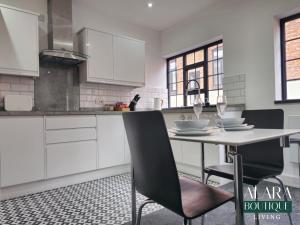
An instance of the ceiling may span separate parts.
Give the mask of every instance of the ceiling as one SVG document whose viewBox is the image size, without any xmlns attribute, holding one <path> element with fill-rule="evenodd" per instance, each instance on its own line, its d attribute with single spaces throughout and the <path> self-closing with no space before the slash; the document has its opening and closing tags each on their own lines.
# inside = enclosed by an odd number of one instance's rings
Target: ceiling
<svg viewBox="0 0 300 225">
<path fill-rule="evenodd" d="M 168 28 L 172 26 L 180 21 L 213 4 L 220 0 L 148 0 L 87 0 L 89 6 L 102 13 L 111 16 L 116 17 L 125 21 L 145 27 L 160 31 Z M 152 8 L 148 8 L 146 4 L 150 1 L 154 3 Z"/>
</svg>

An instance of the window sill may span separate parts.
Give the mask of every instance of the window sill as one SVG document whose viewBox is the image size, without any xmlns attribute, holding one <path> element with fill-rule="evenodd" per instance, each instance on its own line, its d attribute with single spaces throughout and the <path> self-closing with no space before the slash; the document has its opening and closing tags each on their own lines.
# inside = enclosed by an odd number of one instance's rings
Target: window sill
<svg viewBox="0 0 300 225">
<path fill-rule="evenodd" d="M 292 99 L 290 100 L 277 100 L 273 102 L 276 104 L 291 104 L 300 103 L 300 99 Z"/>
<path fill-rule="evenodd" d="M 193 108 L 194 107 L 179 107 L 177 108 L 166 108 L 162 109 L 162 112 L 167 114 L 168 113 L 194 113 Z M 227 110 L 228 111 L 241 111 L 245 109 L 245 105 L 243 104 L 239 104 L 235 105 L 228 105 Z M 217 111 L 216 106 L 206 106 L 208 107 L 203 107 L 203 111 L 201 112 L 211 112 L 216 113 Z"/>
</svg>

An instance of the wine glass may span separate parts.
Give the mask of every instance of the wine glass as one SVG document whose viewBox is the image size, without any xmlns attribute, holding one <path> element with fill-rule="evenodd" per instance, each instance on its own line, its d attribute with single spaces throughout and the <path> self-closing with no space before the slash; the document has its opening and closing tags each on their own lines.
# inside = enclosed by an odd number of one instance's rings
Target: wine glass
<svg viewBox="0 0 300 225">
<path fill-rule="evenodd" d="M 194 112 L 197 118 L 198 121 L 200 118 L 200 116 L 202 112 L 203 107 L 203 103 L 199 94 L 197 95 L 196 95 L 194 100 L 193 107 Z"/>
<path fill-rule="evenodd" d="M 217 108 L 218 116 L 219 116 L 221 121 L 222 131 L 226 131 L 224 129 L 224 126 L 222 117 L 224 116 L 227 106 L 227 100 L 226 96 L 222 95 L 217 97 Z"/>
</svg>

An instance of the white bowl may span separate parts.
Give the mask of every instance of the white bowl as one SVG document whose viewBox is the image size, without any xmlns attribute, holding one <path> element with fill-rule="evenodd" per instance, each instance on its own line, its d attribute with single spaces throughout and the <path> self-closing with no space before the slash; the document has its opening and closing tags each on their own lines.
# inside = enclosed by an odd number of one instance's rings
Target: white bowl
<svg viewBox="0 0 300 225">
<path fill-rule="evenodd" d="M 218 124 L 222 124 L 222 122 L 223 120 L 223 124 L 226 125 L 233 125 L 231 124 L 237 125 L 242 124 L 245 120 L 245 118 L 241 118 L 235 117 L 237 118 L 222 118 L 222 120 L 221 119 L 217 119 L 216 122 Z"/>
<path fill-rule="evenodd" d="M 177 128 L 182 130 L 187 129 L 202 129 L 206 127 L 207 127 L 208 123 L 209 123 L 209 119 L 201 119 L 199 120 L 185 120 L 175 121 L 176 126 Z"/>
</svg>

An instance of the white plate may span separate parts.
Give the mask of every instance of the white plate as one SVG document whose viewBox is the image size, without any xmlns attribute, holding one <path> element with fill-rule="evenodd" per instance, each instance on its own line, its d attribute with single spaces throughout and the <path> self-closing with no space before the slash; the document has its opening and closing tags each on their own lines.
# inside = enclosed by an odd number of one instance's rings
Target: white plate
<svg viewBox="0 0 300 225">
<path fill-rule="evenodd" d="M 241 127 L 245 127 L 249 125 L 247 124 L 234 124 L 230 125 L 224 125 L 224 128 L 231 128 L 234 127 L 232 128 Z M 216 125 L 220 128 L 222 128 L 222 125 L 220 124 Z"/>
<path fill-rule="evenodd" d="M 241 127 L 242 126 L 236 127 L 231 127 L 223 128 L 227 131 L 239 131 L 250 130 L 254 128 L 254 125 L 247 125 L 249 126 L 245 126 Z"/>
<path fill-rule="evenodd" d="M 194 131 L 198 131 L 205 132 L 212 129 L 218 129 L 218 127 L 206 127 L 202 129 L 192 128 L 188 128 L 180 129 L 176 127 L 169 129 L 175 132 L 185 132 Z"/>
<path fill-rule="evenodd" d="M 236 117 L 234 118 L 228 118 L 216 119 L 216 123 L 218 124 L 222 124 L 222 120 L 223 122 L 223 124 L 226 125 L 238 124 L 242 124 L 245 120 L 245 118 L 240 118 Z"/>
<path fill-rule="evenodd" d="M 198 130 L 200 131 L 178 131 L 170 129 L 169 132 L 170 132 L 176 135 L 177 136 L 203 136 L 210 135 L 217 132 L 215 131 L 217 130 L 212 130 L 202 131 Z"/>
</svg>

